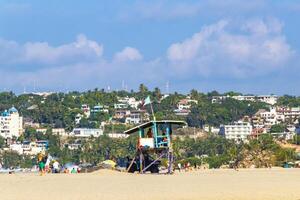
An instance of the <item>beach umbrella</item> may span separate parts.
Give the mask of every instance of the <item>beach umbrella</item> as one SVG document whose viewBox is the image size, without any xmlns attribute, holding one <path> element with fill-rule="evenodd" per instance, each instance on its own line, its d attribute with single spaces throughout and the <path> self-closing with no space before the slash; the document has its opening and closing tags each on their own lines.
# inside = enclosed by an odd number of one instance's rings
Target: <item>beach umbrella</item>
<svg viewBox="0 0 300 200">
<path fill-rule="evenodd" d="M 101 165 L 102 167 L 107 168 L 115 168 L 116 164 L 114 161 L 110 160 L 106 160 L 102 162 Z"/>
</svg>

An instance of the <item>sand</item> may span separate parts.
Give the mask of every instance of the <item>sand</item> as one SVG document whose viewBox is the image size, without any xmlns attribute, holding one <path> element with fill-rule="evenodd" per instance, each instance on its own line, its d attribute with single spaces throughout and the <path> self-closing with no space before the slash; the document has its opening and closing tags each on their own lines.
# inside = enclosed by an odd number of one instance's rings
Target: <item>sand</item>
<svg viewBox="0 0 300 200">
<path fill-rule="evenodd" d="M 270 199 L 287 200 L 300 200 L 300 169 L 255 169 L 239 170 L 239 171 L 219 169 L 220 170 L 206 170 L 191 172 L 176 173 L 175 175 L 148 175 L 128 174 L 106 170 L 102 170 L 88 174 L 52 174 L 41 176 L 34 174 L 0 174 L 0 199 L 3 200 L 98 200 L 115 200 L 119 199 L 126 200 L 160 200 L 164 199 L 173 200 L 196 200 L 203 199 L 208 200 L 212 199 L 221 200 L 253 200 L 257 199 L 266 200 Z"/>
</svg>

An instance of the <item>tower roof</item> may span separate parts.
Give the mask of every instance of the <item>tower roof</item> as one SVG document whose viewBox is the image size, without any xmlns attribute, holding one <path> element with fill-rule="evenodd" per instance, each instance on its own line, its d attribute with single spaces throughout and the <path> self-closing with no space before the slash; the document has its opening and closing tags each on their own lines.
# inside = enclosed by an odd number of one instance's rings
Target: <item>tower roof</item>
<svg viewBox="0 0 300 200">
<path fill-rule="evenodd" d="M 14 106 L 12 107 L 7 111 L 10 113 L 14 113 L 19 111 L 17 110 Z"/>
</svg>

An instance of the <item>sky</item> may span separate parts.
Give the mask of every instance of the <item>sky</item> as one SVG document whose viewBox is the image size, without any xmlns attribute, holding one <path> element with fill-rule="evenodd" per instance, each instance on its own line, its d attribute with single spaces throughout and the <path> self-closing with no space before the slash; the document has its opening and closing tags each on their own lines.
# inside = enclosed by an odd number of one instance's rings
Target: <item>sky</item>
<svg viewBox="0 0 300 200">
<path fill-rule="evenodd" d="M 126 89 L 137 89 L 141 82 L 150 88 L 159 87 L 163 92 L 167 92 L 167 83 L 170 92 L 177 91 L 186 93 L 193 89 L 205 92 L 216 90 L 221 92 L 234 91 L 250 94 L 300 95 L 299 63 L 300 59 L 300 0 L 254 0 L 250 1 L 238 0 L 187 0 L 183 1 L 171 0 L 137 0 L 91 0 L 87 1 L 61 0 L 42 1 L 38 0 L 0 0 L 0 91 L 13 91 L 17 93 L 37 91 L 66 91 L 77 90 L 82 91 L 97 88 L 117 90 Z"/>
</svg>

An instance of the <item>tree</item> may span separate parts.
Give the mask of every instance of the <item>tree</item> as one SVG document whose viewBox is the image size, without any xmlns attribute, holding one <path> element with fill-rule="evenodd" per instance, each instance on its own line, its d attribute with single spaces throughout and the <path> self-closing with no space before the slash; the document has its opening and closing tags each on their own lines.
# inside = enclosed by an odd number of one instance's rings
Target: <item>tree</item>
<svg viewBox="0 0 300 200">
<path fill-rule="evenodd" d="M 1 156 L 2 167 L 3 166 L 5 168 L 16 168 L 20 166 L 22 158 L 17 152 L 13 151 L 4 151 Z"/>
<path fill-rule="evenodd" d="M 148 92 L 148 88 L 143 84 L 140 84 L 139 89 L 139 90 L 140 93 L 144 93 Z"/>
<path fill-rule="evenodd" d="M 270 132 L 273 133 L 281 133 L 285 131 L 286 127 L 284 124 L 274 124 L 276 125 L 272 125 L 270 129 Z"/>
<path fill-rule="evenodd" d="M 3 148 L 5 145 L 6 144 L 5 139 L 4 137 L 0 136 L 0 148 Z"/>
<path fill-rule="evenodd" d="M 33 140 L 37 139 L 37 133 L 36 129 L 31 127 L 27 127 L 25 130 L 24 137 L 26 140 Z"/>
<path fill-rule="evenodd" d="M 162 96 L 161 91 L 158 87 L 155 87 L 154 90 L 153 94 L 154 98 L 158 101 L 160 100 Z"/>
</svg>

